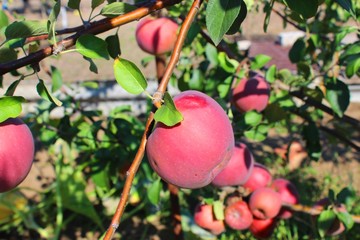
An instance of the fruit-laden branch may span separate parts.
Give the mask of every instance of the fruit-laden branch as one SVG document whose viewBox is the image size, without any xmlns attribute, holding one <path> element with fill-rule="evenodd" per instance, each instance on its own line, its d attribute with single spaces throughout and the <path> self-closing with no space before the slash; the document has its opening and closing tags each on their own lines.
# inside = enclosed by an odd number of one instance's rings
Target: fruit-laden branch
<svg viewBox="0 0 360 240">
<path fill-rule="evenodd" d="M 151 131 L 153 124 L 154 116 L 154 112 L 152 111 L 149 116 L 146 123 L 144 132 L 138 150 L 134 159 L 127 173 L 127 176 L 120 200 L 117 207 L 116 211 L 113 217 L 110 225 L 104 237 L 104 240 L 108 240 L 112 239 L 114 233 L 120 224 L 120 220 L 124 212 L 125 208 L 131 188 L 133 180 L 144 155 L 145 151 L 145 147 L 147 142 L 148 137 Z M 166 70 L 167 76 L 164 75 L 160 83 L 156 93 L 163 95 L 164 94 L 172 72 L 169 72 L 170 70 L 173 71 L 178 61 L 180 56 L 181 48 L 182 47 L 189 29 L 200 7 L 202 0 L 194 0 L 193 4 L 186 18 L 183 23 L 176 41 L 174 49 L 172 53 L 171 58 L 168 65 Z M 160 101 L 153 105 L 156 107 L 160 107 Z"/>
<path fill-rule="evenodd" d="M 181 0 L 158 0 L 154 2 L 150 0 L 149 5 L 138 8 L 135 10 L 120 16 L 113 18 L 107 18 L 91 23 L 89 27 L 87 27 L 73 35 L 66 38 L 60 41 L 53 45 L 49 46 L 22 58 L 8 63 L 0 64 L 0 75 L 2 75 L 9 72 L 31 64 L 37 63 L 49 56 L 55 53 L 58 53 L 62 51 L 75 45 L 77 39 L 81 36 L 85 34 L 92 34 L 96 35 L 105 32 L 114 28 L 142 18 L 150 13 L 175 4 L 181 2 Z M 58 49 L 54 46 L 58 46 L 61 48 Z"/>
<path fill-rule="evenodd" d="M 311 215 L 320 215 L 322 211 L 322 209 L 320 208 L 315 208 L 299 204 L 291 204 L 283 203 L 282 205 L 290 210 L 297 212 L 302 212 Z M 360 224 L 360 216 L 356 215 L 351 215 L 354 222 Z"/>
</svg>

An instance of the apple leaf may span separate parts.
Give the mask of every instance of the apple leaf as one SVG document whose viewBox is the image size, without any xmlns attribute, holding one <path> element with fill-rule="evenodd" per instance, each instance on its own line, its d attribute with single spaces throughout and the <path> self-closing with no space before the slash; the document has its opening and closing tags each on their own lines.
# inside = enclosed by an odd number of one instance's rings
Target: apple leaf
<svg viewBox="0 0 360 240">
<path fill-rule="evenodd" d="M 177 110 L 175 105 L 171 97 L 167 91 L 164 96 L 164 103 L 155 113 L 154 118 L 155 120 L 164 124 L 167 126 L 173 126 L 177 124 L 183 120 L 183 117 L 181 113 Z"/>
<path fill-rule="evenodd" d="M 255 111 L 250 111 L 245 113 L 245 123 L 248 125 L 252 126 L 256 126 L 261 122 L 262 118 L 262 114 L 261 114 L 254 110 Z"/>
<path fill-rule="evenodd" d="M 224 214 L 224 206 L 222 201 L 214 201 L 213 204 L 213 211 L 216 219 L 219 220 L 223 220 L 225 219 Z"/>
<path fill-rule="evenodd" d="M 122 2 L 115 2 L 104 6 L 100 13 L 102 15 L 110 18 L 118 16 L 134 10 L 136 9 L 136 7 L 132 5 Z"/>
<path fill-rule="evenodd" d="M 326 98 L 327 100 L 330 104 L 334 112 L 340 117 L 342 117 L 349 104 L 350 100 L 350 93 L 347 85 L 343 82 L 337 79 L 335 82 L 333 81 L 326 83 Z"/>
<path fill-rule="evenodd" d="M 20 38 L 27 38 L 27 37 L 40 35 L 48 33 L 47 28 L 46 22 L 33 20 L 29 20 L 25 21 L 16 21 L 12 23 L 6 27 L 5 32 L 6 39 L 7 41 L 11 39 Z"/>
<path fill-rule="evenodd" d="M 39 79 L 39 83 L 38 83 L 36 88 L 38 93 L 42 98 L 55 104 L 58 106 L 61 106 L 62 104 L 62 102 L 56 98 L 56 97 L 52 95 L 45 85 L 43 80 Z"/>
<path fill-rule="evenodd" d="M 67 6 L 70 8 L 75 10 L 80 8 L 80 4 L 81 0 L 69 0 Z"/>
<path fill-rule="evenodd" d="M 105 0 L 92 0 L 91 3 L 91 8 L 94 9 L 99 6 L 105 2 Z"/>
<path fill-rule="evenodd" d="M 76 44 L 76 51 L 77 51 L 84 56 L 89 58 L 96 59 L 102 58 L 107 59 L 109 59 L 109 55 L 107 49 L 107 43 L 103 40 L 102 39 L 90 34 L 84 34 L 77 39 Z"/>
<path fill-rule="evenodd" d="M 238 16 L 240 12 L 242 0 L 209 0 L 206 10 L 206 23 L 207 29 L 211 38 L 215 45 L 218 45 L 222 39 L 224 35 L 230 28 Z"/>
<path fill-rule="evenodd" d="M 226 33 L 227 34 L 231 35 L 237 33 L 240 29 L 242 23 L 245 19 L 247 15 L 247 7 L 245 2 L 243 1 L 242 0 L 240 11 L 238 15 L 229 29 Z"/>
<path fill-rule="evenodd" d="M 17 80 L 12 83 L 11 84 L 8 88 L 5 94 L 7 96 L 13 96 L 16 89 L 18 85 L 21 81 L 23 79 L 18 79 L 20 80 Z"/>
<path fill-rule="evenodd" d="M 333 223 L 336 218 L 336 215 L 333 210 L 326 210 L 322 211 L 318 218 L 317 223 L 319 233 L 321 237 L 324 237 L 326 233 Z"/>
<path fill-rule="evenodd" d="M 251 63 L 250 68 L 253 70 L 259 69 L 265 66 L 272 58 L 270 56 L 262 54 L 259 54 L 255 56 Z"/>
<path fill-rule="evenodd" d="M 23 97 L 15 96 L 5 96 L 0 98 L 0 110 L 1 108 L 0 115 L 0 122 L 2 122 L 8 119 L 9 118 L 14 118 L 19 116 L 22 110 L 22 106 L 21 104 L 26 101 L 25 100 Z"/>
<path fill-rule="evenodd" d="M 295 0 L 285 0 L 286 3 L 292 11 L 296 12 L 302 16 L 304 18 L 310 18 L 314 16 L 315 16 L 316 13 L 318 8 L 318 1 L 310 0 L 301 0 L 303 1 Z"/>
<path fill-rule="evenodd" d="M 344 224 L 347 230 L 351 229 L 354 225 L 354 221 L 351 214 L 347 212 L 336 212 L 336 215 L 339 220 Z"/>
<path fill-rule="evenodd" d="M 9 25 L 9 21 L 8 17 L 5 13 L 4 11 L 0 10 L 0 29 Z"/>
<path fill-rule="evenodd" d="M 272 65 L 271 68 L 270 66 L 266 72 L 265 79 L 270 83 L 271 83 L 275 82 L 276 78 L 276 75 L 277 69 L 275 65 Z"/>
<path fill-rule="evenodd" d="M 107 44 L 107 49 L 111 58 L 115 59 L 120 56 L 121 53 L 120 42 L 119 38 L 117 34 L 113 35 L 111 35 L 106 38 L 105 40 Z"/>
<path fill-rule="evenodd" d="M 54 66 L 51 66 L 51 70 L 52 84 L 52 92 L 54 92 L 60 89 L 63 83 L 63 81 L 61 73 L 59 69 Z"/>
<path fill-rule="evenodd" d="M 147 82 L 145 78 L 139 68 L 133 63 L 129 61 L 122 58 L 116 58 L 113 65 L 115 78 L 116 80 L 123 89 L 132 94 L 139 94 L 143 92 L 147 87 Z"/>
<path fill-rule="evenodd" d="M 160 194 L 162 187 L 161 178 L 159 178 L 153 182 L 148 188 L 147 192 L 147 196 L 149 200 L 152 204 L 157 205 L 159 202 L 160 198 Z"/>
</svg>

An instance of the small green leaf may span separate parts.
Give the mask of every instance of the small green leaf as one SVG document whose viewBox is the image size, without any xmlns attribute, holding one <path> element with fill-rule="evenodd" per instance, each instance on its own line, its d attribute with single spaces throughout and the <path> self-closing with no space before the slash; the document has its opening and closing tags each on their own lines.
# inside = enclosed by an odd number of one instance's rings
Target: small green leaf
<svg viewBox="0 0 360 240">
<path fill-rule="evenodd" d="M 242 0 L 209 0 L 206 10 L 206 23 L 207 29 L 211 38 L 215 45 L 218 45 L 222 39 L 224 35 L 230 28 L 239 14 L 241 6 Z"/>
<path fill-rule="evenodd" d="M 113 35 L 111 35 L 106 38 L 105 40 L 107 44 L 107 49 L 109 53 L 109 54 L 114 60 L 117 56 L 118 58 L 121 54 L 120 42 L 119 38 L 117 34 Z"/>
<path fill-rule="evenodd" d="M 13 96 L 16 89 L 18 85 L 21 81 L 21 79 L 14 81 L 8 88 L 5 94 L 7 96 Z"/>
<path fill-rule="evenodd" d="M 204 75 L 200 69 L 193 69 L 191 78 L 188 84 L 189 84 L 190 89 L 201 91 L 203 88 L 205 79 Z"/>
<path fill-rule="evenodd" d="M 177 110 L 175 105 L 171 97 L 167 91 L 164 96 L 164 103 L 155 113 L 154 118 L 155 120 L 164 124 L 167 126 L 173 126 L 177 124 L 183 120 L 183 117 L 181 113 Z"/>
<path fill-rule="evenodd" d="M 225 219 L 224 212 L 224 207 L 223 202 L 218 200 L 219 201 L 214 201 L 213 204 L 213 211 L 216 219 L 221 221 Z"/>
<path fill-rule="evenodd" d="M 3 10 L 0 10 L 0 29 L 9 25 L 9 20 L 7 16 Z"/>
<path fill-rule="evenodd" d="M 236 60 L 228 58 L 228 57 L 224 52 L 220 52 L 218 55 L 218 59 L 220 67 L 227 72 L 232 73 L 234 73 L 239 64 Z"/>
<path fill-rule="evenodd" d="M 353 8 L 351 0 L 335 0 L 341 7 L 350 13 L 354 15 L 355 13 L 354 9 Z"/>
<path fill-rule="evenodd" d="M 280 107 L 279 103 L 275 102 L 270 104 L 269 104 L 264 111 L 265 118 L 271 123 L 280 121 L 286 118 L 287 115 L 284 109 Z"/>
<path fill-rule="evenodd" d="M 94 59 L 104 58 L 105 59 L 109 59 L 109 55 L 107 49 L 107 43 L 103 40 L 102 39 L 90 34 L 85 34 L 81 36 L 80 36 L 76 42 L 76 50 L 81 54 L 86 57 Z"/>
<path fill-rule="evenodd" d="M 68 3 L 68 7 L 72 9 L 77 10 L 80 8 L 80 4 L 81 0 L 69 0 Z"/>
<path fill-rule="evenodd" d="M 350 92 L 348 86 L 343 82 L 337 79 L 335 83 L 331 81 L 325 84 L 326 88 L 326 98 L 327 100 L 330 104 L 334 112 L 340 117 L 342 117 L 348 106 L 350 101 Z"/>
<path fill-rule="evenodd" d="M 248 138 L 258 142 L 260 142 L 266 139 L 269 128 L 269 126 L 261 124 L 249 130 L 244 132 L 244 135 Z"/>
<path fill-rule="evenodd" d="M 256 111 L 248 111 L 250 112 L 246 112 L 244 117 L 245 121 L 246 124 L 252 126 L 256 126 L 261 122 L 262 118 L 262 114 L 261 114 Z"/>
<path fill-rule="evenodd" d="M 160 198 L 160 194 L 162 187 L 161 178 L 159 178 L 153 182 L 148 188 L 147 192 L 147 196 L 149 200 L 152 204 L 157 205 L 159 202 Z"/>
<path fill-rule="evenodd" d="M 89 62 L 90 66 L 89 65 L 89 70 L 94 73 L 98 74 L 98 69 L 94 61 L 90 58 L 83 56 L 84 59 Z"/>
<path fill-rule="evenodd" d="M 318 160 L 321 156 L 321 146 L 320 141 L 319 130 L 315 124 L 314 122 L 309 122 L 308 124 L 304 126 L 303 131 L 303 136 L 306 142 L 306 147 L 310 157 L 313 159 Z"/>
<path fill-rule="evenodd" d="M 301 0 L 303 1 L 295 0 L 285 0 L 285 1 L 291 10 L 296 12 L 302 16 L 302 17 L 307 19 L 312 17 L 316 14 L 318 6 L 318 1 L 314 0 Z"/>
<path fill-rule="evenodd" d="M 257 54 L 259 55 L 256 55 L 251 63 L 251 66 L 250 66 L 252 70 L 260 69 L 261 68 L 265 66 L 272 58 L 270 56 L 262 54 Z"/>
<path fill-rule="evenodd" d="M 247 7 L 244 1 L 242 1 L 240 11 L 238 15 L 229 29 L 226 33 L 227 34 L 231 35 L 237 33 L 240 29 L 242 23 L 245 19 L 247 15 Z"/>
<path fill-rule="evenodd" d="M 270 83 L 271 83 L 275 82 L 276 78 L 276 75 L 277 69 L 275 65 L 272 65 L 266 72 L 266 74 L 265 79 Z"/>
<path fill-rule="evenodd" d="M 6 40 L 8 40 L 18 38 L 27 38 L 27 37 L 40 35 L 48 33 L 47 29 L 46 22 L 33 20 L 33 21 L 27 20 L 29 21 L 17 21 L 12 23 L 6 27 L 5 32 Z"/>
<path fill-rule="evenodd" d="M 347 77 L 350 78 L 356 74 L 360 71 L 360 54 L 357 54 L 357 58 L 355 58 L 347 63 L 347 65 L 345 71 Z"/>
<path fill-rule="evenodd" d="M 230 76 L 228 77 L 222 82 L 217 85 L 217 90 L 219 94 L 220 98 L 225 98 L 229 93 L 231 89 L 232 79 L 233 81 L 233 76 Z"/>
<path fill-rule="evenodd" d="M 49 34 L 48 40 L 53 40 L 53 38 L 56 42 L 55 37 L 57 37 L 53 34 L 55 34 L 55 27 L 58 15 L 59 15 L 61 7 L 61 1 L 57 1 L 51 11 L 48 19 L 47 26 L 47 30 Z"/>
<path fill-rule="evenodd" d="M 348 208 L 349 212 L 353 206 L 353 205 L 356 201 L 356 192 L 350 188 L 349 187 L 345 187 L 347 188 L 343 188 L 337 195 L 336 198 L 339 203 L 341 203 L 345 204 L 347 210 Z"/>
<path fill-rule="evenodd" d="M 317 224 L 319 233 L 321 237 L 324 237 L 326 233 L 336 219 L 336 215 L 333 210 L 329 209 L 330 210 L 325 210 L 321 212 L 320 216 L 318 217 Z"/>
<path fill-rule="evenodd" d="M 351 214 L 347 212 L 336 212 L 336 215 L 339 220 L 344 224 L 347 230 L 351 229 L 354 225 L 354 221 Z"/>
<path fill-rule="evenodd" d="M 205 49 L 205 53 L 206 57 L 210 62 L 213 66 L 217 66 L 219 62 L 218 57 L 218 53 L 217 49 L 213 45 L 208 43 L 207 45 L 206 43 Z"/>
<path fill-rule="evenodd" d="M 266 1 L 265 4 L 263 12 L 266 13 L 263 26 L 263 30 L 266 34 L 267 30 L 270 20 L 270 18 L 272 11 L 273 6 L 275 1 L 272 0 L 270 3 Z"/>
<path fill-rule="evenodd" d="M 95 81 L 84 81 L 86 82 L 82 82 L 80 85 L 80 86 L 91 89 L 98 89 L 99 87 L 99 83 Z"/>
<path fill-rule="evenodd" d="M 104 6 L 100 13 L 102 15 L 110 18 L 119 16 L 120 15 L 130 12 L 136 9 L 136 7 L 132 5 L 122 2 L 115 2 Z"/>
<path fill-rule="evenodd" d="M 38 93 L 42 98 L 55 104 L 58 106 L 60 106 L 62 105 L 61 101 L 60 101 L 50 93 L 50 92 L 46 87 L 43 80 L 40 79 L 38 84 L 37 85 L 37 91 Z"/>
<path fill-rule="evenodd" d="M 91 3 L 91 8 L 94 9 L 104 3 L 105 0 L 92 0 Z"/>
<path fill-rule="evenodd" d="M 17 53 L 14 49 L 5 47 L 4 47 L 0 49 L 0 63 L 4 63 L 9 62 L 16 60 L 17 60 Z"/>
<path fill-rule="evenodd" d="M 139 94 L 143 92 L 147 87 L 147 82 L 145 78 L 138 67 L 133 63 L 129 61 L 122 58 L 116 58 L 113 65 L 115 78 L 118 83 L 123 89 L 132 94 Z"/>
<path fill-rule="evenodd" d="M 0 98 L 0 110 L 1 108 L 0 115 L 0 122 L 2 122 L 8 119 L 9 118 L 13 118 L 18 117 L 21 113 L 22 109 L 22 105 L 21 104 L 26 101 L 25 100 L 23 97 L 13 96 L 6 96 Z"/>
<path fill-rule="evenodd" d="M 61 73 L 55 66 L 51 66 L 51 70 L 52 84 L 52 92 L 54 92 L 60 89 L 63 83 L 63 81 Z"/>
<path fill-rule="evenodd" d="M 289 52 L 289 58 L 292 63 L 295 63 L 300 62 L 304 58 L 306 50 L 306 44 L 303 38 L 300 38 L 296 40 Z"/>
</svg>

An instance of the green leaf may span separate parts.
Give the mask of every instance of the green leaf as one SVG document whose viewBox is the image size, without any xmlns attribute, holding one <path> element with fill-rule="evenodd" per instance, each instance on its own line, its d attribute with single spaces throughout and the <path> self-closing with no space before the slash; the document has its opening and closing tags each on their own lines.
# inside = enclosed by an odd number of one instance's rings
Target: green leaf
<svg viewBox="0 0 360 240">
<path fill-rule="evenodd" d="M 208 43 L 207 45 L 206 43 L 205 49 L 205 53 L 206 57 L 210 62 L 213 66 L 217 66 L 219 62 L 218 57 L 218 52 L 216 48 L 212 44 Z"/>
<path fill-rule="evenodd" d="M 152 204 L 157 205 L 159 202 L 160 198 L 160 194 L 162 187 L 161 178 L 159 178 L 153 182 L 147 189 L 147 196 L 149 200 Z"/>
<path fill-rule="evenodd" d="M 271 83 L 275 82 L 276 78 L 276 75 L 277 69 L 275 65 L 272 65 L 266 72 L 265 79 L 270 83 Z"/>
<path fill-rule="evenodd" d="M 213 211 L 216 219 L 221 221 L 225 219 L 224 212 L 224 207 L 223 202 L 218 200 L 219 201 L 214 201 L 213 204 Z"/>
<path fill-rule="evenodd" d="M 55 38 L 55 27 L 58 15 L 59 15 L 61 7 L 61 1 L 57 1 L 52 9 L 48 18 L 47 26 L 47 30 L 49 34 L 49 38 L 47 39 L 56 41 Z"/>
<path fill-rule="evenodd" d="M 262 114 L 261 114 L 256 111 L 248 111 L 250 112 L 246 112 L 244 117 L 245 121 L 246 124 L 252 126 L 256 126 L 261 122 L 262 118 Z"/>
<path fill-rule="evenodd" d="M 360 71 L 360 54 L 356 54 L 357 58 L 352 59 L 354 60 L 349 61 L 346 67 L 345 72 L 347 77 L 350 78 L 356 74 Z"/>
<path fill-rule="evenodd" d="M 7 96 L 13 96 L 16 89 L 18 85 L 21 81 L 21 79 L 14 81 L 8 88 L 5 94 Z"/>
<path fill-rule="evenodd" d="M 355 13 L 354 9 L 353 8 L 351 0 L 335 0 L 341 7 L 350 13 L 354 15 Z"/>
<path fill-rule="evenodd" d="M 122 58 L 116 58 L 113 65 L 115 78 L 118 83 L 123 89 L 132 94 L 139 94 L 143 92 L 147 87 L 147 82 L 145 78 L 139 68 L 133 63 L 129 61 Z"/>
<path fill-rule="evenodd" d="M 228 77 L 222 82 L 217 85 L 217 90 L 219 94 L 220 98 L 225 98 L 229 93 L 231 89 L 232 79 L 233 81 L 233 76 L 230 76 Z"/>
<path fill-rule="evenodd" d="M 334 112 L 340 117 L 342 117 L 348 106 L 350 101 L 350 92 L 347 85 L 343 82 L 337 79 L 336 82 L 330 81 L 325 84 L 326 88 L 326 98 L 327 100 L 330 104 Z"/>
<path fill-rule="evenodd" d="M 236 60 L 228 58 L 228 57 L 224 52 L 220 52 L 218 55 L 218 59 L 220 67 L 224 70 L 229 73 L 234 73 L 239 64 Z"/>
<path fill-rule="evenodd" d="M 237 33 L 240 29 L 242 23 L 245 19 L 247 15 L 247 7 L 244 1 L 242 1 L 240 11 L 238 15 L 229 29 L 226 33 L 227 34 L 231 35 Z"/>
<path fill-rule="evenodd" d="M 17 60 L 17 53 L 14 49 L 5 47 L 4 47 L 0 49 L 0 63 L 4 63 L 9 62 L 16 60 Z"/>
<path fill-rule="evenodd" d="M 51 70 L 52 84 L 52 92 L 54 92 L 60 89 L 63 83 L 63 81 L 61 73 L 55 66 L 51 66 Z"/>
<path fill-rule="evenodd" d="M 341 203 L 345 204 L 347 210 L 348 208 L 349 212 L 350 210 L 353 206 L 353 205 L 356 201 L 356 192 L 350 188 L 349 187 L 345 187 L 347 188 L 344 188 L 337 194 L 336 199 L 339 203 Z"/>
<path fill-rule="evenodd" d="M 91 8 L 94 9 L 104 3 L 105 0 L 92 0 L 91 3 Z"/>
<path fill-rule="evenodd" d="M 215 45 L 218 45 L 222 39 L 224 35 L 230 28 L 239 14 L 240 12 L 241 4 L 242 0 L 209 0 L 206 10 L 206 23 L 207 29 L 211 38 Z"/>
<path fill-rule="evenodd" d="M 270 56 L 262 54 L 259 54 L 255 56 L 251 63 L 250 69 L 251 68 L 253 70 L 259 69 L 265 66 L 272 58 Z"/>
<path fill-rule="evenodd" d="M 96 89 L 99 88 L 99 83 L 95 81 L 87 81 L 83 82 L 79 85 L 82 86 L 86 88 L 92 89 Z"/>
<path fill-rule="evenodd" d="M 324 237 L 326 233 L 336 219 L 336 215 L 333 210 L 332 210 L 328 209 L 330 210 L 325 210 L 321 212 L 320 216 L 318 217 L 317 224 L 319 233 L 321 237 Z"/>
<path fill-rule="evenodd" d="M 94 61 L 90 58 L 83 56 L 84 59 L 89 62 L 90 66 L 89 65 L 89 70 L 94 73 L 98 74 L 98 69 Z"/>
<path fill-rule="evenodd" d="M 81 0 L 69 0 L 68 3 L 68 7 L 72 9 L 77 10 L 80 8 L 80 4 Z"/>
<path fill-rule="evenodd" d="M 203 88 L 205 79 L 204 75 L 200 69 L 193 69 L 191 78 L 188 84 L 189 84 L 190 89 L 201 91 Z"/>
<path fill-rule="evenodd" d="M 6 40 L 8 40 L 18 38 L 27 38 L 27 37 L 40 35 L 48 33 L 47 28 L 46 22 L 33 20 L 33 21 L 27 20 L 29 21 L 17 21 L 12 23 L 6 27 L 5 32 Z"/>
<path fill-rule="evenodd" d="M 265 118 L 271 123 L 280 121 L 286 118 L 287 115 L 284 109 L 280 107 L 279 103 L 275 102 L 270 104 L 269 104 L 264 111 Z"/>
<path fill-rule="evenodd" d="M 13 118 L 18 117 L 21 113 L 22 109 L 22 105 L 21 104 L 26 101 L 25 100 L 23 97 L 15 96 L 6 96 L 0 98 L 0 110 L 1 108 L 0 115 L 0 122 L 2 122 L 9 118 Z"/>
<path fill-rule="evenodd" d="M 101 10 L 100 14 L 107 17 L 111 18 L 112 17 L 116 17 L 123 14 L 130 12 L 136 9 L 136 7 L 132 5 L 122 2 L 116 2 L 103 6 L 105 7 Z"/>
<path fill-rule="evenodd" d="M 289 52 L 289 58 L 292 63 L 295 63 L 300 62 L 304 58 L 306 50 L 306 44 L 303 38 L 300 38 L 296 40 Z"/>
<path fill-rule="evenodd" d="M 109 53 L 110 56 L 114 59 L 121 55 L 120 41 L 118 36 L 116 33 L 115 35 L 111 35 L 106 38 L 105 40 L 107 44 L 107 49 Z"/>
<path fill-rule="evenodd" d="M 354 221 L 351 214 L 348 212 L 336 212 L 336 215 L 339 220 L 345 225 L 346 229 L 347 230 L 351 229 L 354 225 Z"/>
<path fill-rule="evenodd" d="M 183 117 L 181 113 L 177 110 L 175 105 L 171 97 L 167 91 L 164 96 L 164 104 L 155 112 L 154 119 L 159 122 L 161 122 L 167 126 L 173 126 L 179 123 L 183 120 Z"/>
<path fill-rule="evenodd" d="M 9 20 L 7 16 L 3 10 L 0 10 L 0 29 L 9 25 Z"/>
<path fill-rule="evenodd" d="M 296 12 L 302 16 L 302 17 L 307 19 L 312 17 L 316 14 L 318 6 L 318 1 L 314 0 L 301 0 L 303 1 L 295 0 L 284 0 L 291 10 L 292 10 Z"/>
<path fill-rule="evenodd" d="M 80 36 L 76 42 L 76 50 L 81 54 L 86 57 L 94 59 L 104 58 L 105 59 L 109 59 L 109 55 L 107 49 L 107 43 L 103 40 L 102 39 L 90 34 L 87 34 Z"/>
<path fill-rule="evenodd" d="M 60 106 L 62 105 L 61 101 L 60 101 L 50 93 L 50 92 L 46 87 L 43 80 L 40 79 L 38 84 L 37 85 L 37 91 L 38 93 L 42 98 L 55 104 L 58 106 Z"/>
<path fill-rule="evenodd" d="M 255 141 L 260 142 L 266 139 L 269 128 L 269 126 L 261 124 L 249 130 L 244 132 L 245 137 L 249 138 L 250 139 Z"/>
<path fill-rule="evenodd" d="M 267 30 L 270 20 L 270 18 L 272 11 L 273 6 L 275 1 L 273 0 L 270 3 L 266 1 L 265 4 L 263 12 L 266 13 L 263 26 L 263 30 L 266 34 Z"/>
<path fill-rule="evenodd" d="M 308 124 L 304 126 L 303 131 L 303 135 L 304 139 L 306 142 L 306 147 L 310 157 L 313 159 L 317 160 L 318 159 L 321 157 L 321 146 L 320 141 L 319 130 L 315 124 L 314 122 L 309 122 Z"/>
</svg>

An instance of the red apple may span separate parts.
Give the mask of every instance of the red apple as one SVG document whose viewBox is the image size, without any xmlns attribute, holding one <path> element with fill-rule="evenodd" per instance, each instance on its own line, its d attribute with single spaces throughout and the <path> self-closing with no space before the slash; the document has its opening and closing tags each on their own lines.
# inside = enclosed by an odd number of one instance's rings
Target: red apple
<svg viewBox="0 0 360 240">
<path fill-rule="evenodd" d="M 279 214 L 282 205 L 281 204 L 281 197 L 279 193 L 270 188 L 263 187 L 265 188 L 259 188 L 254 191 L 250 196 L 249 203 L 249 207 L 252 213 L 256 218 L 261 219 L 266 219 L 273 218 Z"/>
<path fill-rule="evenodd" d="M 243 185 L 243 186 L 252 192 L 258 188 L 270 186 L 270 185 L 272 181 L 272 176 L 268 169 L 263 165 L 259 163 L 255 162 L 254 165 L 253 169 L 248 179 Z"/>
<path fill-rule="evenodd" d="M 265 219 L 265 220 L 254 218 L 252 223 L 249 229 L 252 234 L 257 238 L 261 239 L 266 238 L 270 238 L 276 227 L 277 223 L 276 219 L 274 218 Z"/>
<path fill-rule="evenodd" d="M 149 162 L 152 167 L 165 181 L 182 188 L 200 188 L 209 184 L 215 177 L 226 165 L 232 156 L 234 145 L 234 138 L 231 124 L 225 112 L 217 102 L 205 94 L 197 91 L 190 90 L 182 93 L 174 98 L 174 102 L 177 108 L 183 115 L 183 121 L 172 127 L 168 127 L 161 123 L 157 123 L 148 140 L 146 149 Z"/>
<path fill-rule="evenodd" d="M 247 203 L 241 200 L 230 205 L 225 208 L 225 223 L 230 227 L 233 229 L 238 230 L 244 230 L 250 227 L 251 224 L 253 220 L 253 217 Z"/>
<path fill-rule="evenodd" d="M 34 156 L 34 142 L 32 134 L 29 128 L 23 121 L 18 118 L 12 118 L 0 123 L 0 192 L 5 192 L 10 190 L 14 188 L 23 181 L 28 174 L 32 165 L 33 160 Z"/>
<path fill-rule="evenodd" d="M 274 180 L 272 184 L 272 188 L 280 194 L 282 202 L 284 203 L 293 204 L 297 204 L 299 201 L 299 194 L 295 186 L 291 182 L 286 179 L 280 178 Z M 287 219 L 291 217 L 292 216 L 292 212 L 283 208 L 282 208 L 279 214 L 279 217 L 283 219 Z"/>
<path fill-rule="evenodd" d="M 253 110 L 260 112 L 264 110 L 267 106 L 270 94 L 270 87 L 266 80 L 261 75 L 257 74 L 252 77 L 248 78 L 243 78 L 238 85 L 234 88 L 232 93 L 233 97 L 232 96 L 232 101 L 236 108 L 241 112 L 247 112 Z"/>
<path fill-rule="evenodd" d="M 208 230 L 214 234 L 216 235 L 220 234 L 225 231 L 225 228 L 224 221 L 216 219 L 214 214 L 213 211 L 213 206 L 208 204 L 201 204 L 196 207 L 194 215 L 194 220 L 197 225 L 203 228 Z"/>
<path fill-rule="evenodd" d="M 212 182 L 212 184 L 219 187 L 228 186 L 235 186 L 244 184 L 248 179 L 253 169 L 254 159 L 251 153 L 245 144 L 241 143 L 236 143 L 235 145 L 234 152 L 230 160 L 223 170 L 218 174 Z"/>
<path fill-rule="evenodd" d="M 173 49 L 177 38 L 177 34 L 178 24 L 170 19 L 163 17 L 155 19 L 156 18 L 148 18 L 141 20 L 137 26 L 136 31 L 136 40 L 140 48 L 144 51 L 151 54 L 156 55 L 160 55 L 170 51 Z"/>
</svg>

